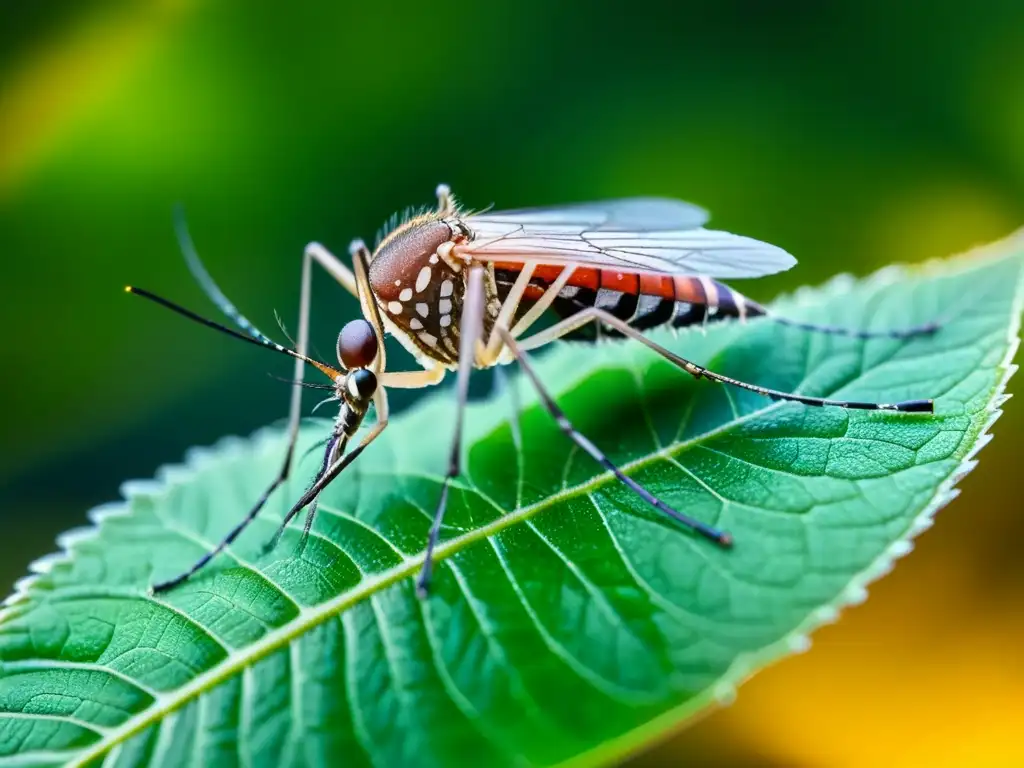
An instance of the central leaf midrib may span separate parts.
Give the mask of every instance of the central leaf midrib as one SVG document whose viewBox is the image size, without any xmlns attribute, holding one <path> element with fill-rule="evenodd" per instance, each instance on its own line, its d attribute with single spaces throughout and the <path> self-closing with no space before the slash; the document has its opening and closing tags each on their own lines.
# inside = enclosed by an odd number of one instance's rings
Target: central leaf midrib
<svg viewBox="0 0 1024 768">
<path fill-rule="evenodd" d="M 198 696 L 304 634 L 309 630 L 342 613 L 352 606 L 413 574 L 423 562 L 422 553 L 389 569 L 368 577 L 355 588 L 311 608 L 305 608 L 289 623 L 270 631 L 257 641 L 231 654 L 222 662 L 171 693 L 162 695 L 151 705 L 123 723 L 110 734 L 91 746 L 69 765 L 83 766 Z M 602 472 L 583 483 L 557 492 L 534 504 L 513 511 L 481 527 L 442 542 L 435 550 L 435 560 L 443 560 L 469 545 L 493 535 L 519 522 L 530 518 L 556 504 L 589 493 L 615 479 L 611 472 Z M 622 465 L 621 469 L 628 473 L 702 443 L 781 407 L 784 402 L 774 402 L 691 438 L 659 449 Z M 488 503 L 500 507 L 481 490 L 472 485 L 458 484 L 461 488 L 475 494 Z M 859 375 L 842 386 L 848 386 L 864 374 L 863 369 Z M 942 270 L 948 274 L 955 270 Z M 870 279 L 863 286 L 869 287 Z"/>
<path fill-rule="evenodd" d="M 232 652 L 224 661 L 172 692 L 158 697 L 153 704 L 119 726 L 109 735 L 89 748 L 69 765 L 83 766 L 170 713 L 254 663 L 363 600 L 413 574 L 421 565 L 424 556 L 420 553 L 396 566 L 368 577 L 355 588 L 311 608 L 305 608 L 290 622 L 269 632 L 252 644 Z M 533 516 L 556 504 L 589 493 L 614 479 L 612 472 L 603 472 L 576 486 L 562 490 L 532 505 L 515 510 L 481 527 L 440 543 L 435 551 L 435 561 L 441 561 L 472 544 Z M 771 403 L 766 406 L 692 438 L 655 451 L 622 465 L 621 469 L 628 473 L 698 444 L 780 407 L 783 403 Z M 494 501 L 476 487 L 460 485 L 463 489 L 476 494 L 487 503 L 494 505 Z"/>
</svg>

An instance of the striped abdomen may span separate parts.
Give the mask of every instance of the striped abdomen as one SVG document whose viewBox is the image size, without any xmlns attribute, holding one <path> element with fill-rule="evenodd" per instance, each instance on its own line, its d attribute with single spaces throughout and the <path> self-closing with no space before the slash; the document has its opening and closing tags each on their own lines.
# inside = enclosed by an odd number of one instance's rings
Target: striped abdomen
<svg viewBox="0 0 1024 768">
<path fill-rule="evenodd" d="M 678 328 L 702 324 L 723 318 L 737 318 L 741 320 L 765 314 L 764 308 L 723 284 L 706 277 L 657 275 L 622 272 L 615 270 L 577 267 L 551 307 L 561 317 L 568 317 L 587 307 L 599 307 L 639 330 L 665 325 Z M 517 315 L 521 315 L 538 299 L 561 272 L 562 266 L 537 265 Z M 498 263 L 494 265 L 494 274 L 499 296 L 504 301 L 522 265 Z M 595 338 L 596 330 L 592 323 L 564 337 L 570 340 L 589 340 Z M 620 335 L 609 329 L 602 329 L 602 335 Z"/>
</svg>

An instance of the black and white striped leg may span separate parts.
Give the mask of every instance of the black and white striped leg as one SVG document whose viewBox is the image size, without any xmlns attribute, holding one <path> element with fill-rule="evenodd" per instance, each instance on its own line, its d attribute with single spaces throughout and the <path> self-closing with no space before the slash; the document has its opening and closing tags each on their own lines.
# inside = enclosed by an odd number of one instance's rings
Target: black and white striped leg
<svg viewBox="0 0 1024 768">
<path fill-rule="evenodd" d="M 287 480 L 291 472 L 298 435 L 301 413 L 302 383 L 305 365 L 302 360 L 296 359 L 293 373 L 294 383 L 290 400 L 287 432 L 288 440 L 284 458 L 279 472 L 240 523 L 233 528 L 217 546 L 197 560 L 191 567 L 177 577 L 154 585 L 154 593 L 164 592 L 184 582 L 232 543 L 260 512 L 273 492 Z M 194 248 L 183 219 L 179 216 L 177 230 L 181 247 L 191 271 L 209 297 L 238 327 L 263 344 L 278 346 L 238 312 L 206 270 Z M 305 355 L 308 344 L 310 303 L 311 259 L 308 252 L 303 261 L 300 289 L 300 302 L 298 336 L 296 350 L 301 355 Z"/>
<path fill-rule="evenodd" d="M 333 434 L 325 447 L 324 457 L 320 468 L 311 485 L 315 484 L 338 460 L 343 453 L 348 439 L 343 435 Z M 298 511 L 291 509 L 282 521 L 274 535 L 264 546 L 261 554 L 265 555 L 276 548 L 288 525 Z M 300 543 L 299 552 L 304 546 L 316 511 L 317 499 L 315 498 L 309 503 L 306 522 Z"/>
<path fill-rule="evenodd" d="M 272 493 L 287 477 L 291 457 L 290 454 L 282 471 L 264 492 L 248 513 L 216 546 L 201 557 L 188 569 L 174 578 L 153 585 L 152 590 L 155 593 L 165 592 L 183 583 L 234 542 L 241 533 L 256 517 Z"/>
<path fill-rule="evenodd" d="M 381 434 L 388 422 L 384 420 L 377 423 L 356 448 L 347 454 L 340 455 L 343 448 L 333 451 L 339 458 L 332 464 L 327 464 L 319 471 L 313 482 L 300 499 L 293 505 L 285 516 L 273 540 L 278 541 L 291 520 L 304 509 L 310 508 L 303 532 L 303 542 L 308 535 L 316 509 L 316 504 L 321 493 L 340 473 L 359 457 L 364 450 Z"/>
<path fill-rule="evenodd" d="M 296 358 L 287 427 L 288 441 L 280 471 L 240 523 L 213 549 L 204 555 L 191 567 L 177 577 L 153 586 L 154 593 L 166 591 L 184 582 L 232 543 L 260 512 L 272 493 L 287 480 L 291 473 L 301 417 L 301 397 L 305 363 Z M 189 269 L 211 301 L 245 333 L 258 343 L 275 347 L 279 346 L 242 315 L 217 285 L 199 257 L 187 228 L 181 208 L 176 211 L 176 232 L 181 249 Z M 328 251 L 317 243 L 310 243 L 304 251 L 300 285 L 300 303 L 298 329 L 295 351 L 304 357 L 309 343 L 309 322 L 311 303 L 311 278 L 313 261 L 317 262 L 347 290 L 358 296 L 359 292 L 355 275 Z M 210 324 L 194 314 L 172 306 L 156 297 L 136 290 L 135 292 L 155 300 L 176 311 L 202 323 Z"/>
<path fill-rule="evenodd" d="M 590 322 L 606 325 L 643 344 L 670 362 L 698 379 L 702 378 L 754 392 L 774 400 L 790 401 L 812 406 L 830 406 L 851 409 L 927 413 L 934 412 L 934 402 L 929 399 L 912 400 L 893 403 L 879 403 L 856 401 L 845 401 L 799 395 L 780 391 L 744 382 L 712 371 L 685 359 L 656 343 L 622 320 L 599 308 L 589 307 L 520 343 L 521 349 L 531 349 L 556 339 Z"/>
<path fill-rule="evenodd" d="M 464 411 L 468 400 L 469 377 L 474 366 L 477 344 L 482 335 L 485 297 L 482 267 L 476 266 L 470 268 L 460 324 L 459 366 L 457 373 L 456 391 L 457 401 L 454 432 L 449 457 L 448 467 L 442 483 L 440 495 L 429 533 L 423 564 L 416 582 L 417 595 L 424 599 L 428 593 L 433 563 L 433 554 L 438 542 L 448 497 L 450 481 L 461 473 L 461 446 Z"/>
<path fill-rule="evenodd" d="M 610 459 L 585 436 L 576 429 L 545 388 L 533 368 L 527 353 L 521 349 L 509 332 L 502 328 L 498 330 L 504 341 L 533 385 L 545 407 L 556 421 L 559 427 L 574 443 L 648 504 L 704 537 L 723 547 L 732 547 L 733 540 L 730 534 L 700 521 L 676 510 L 656 497 L 622 472 Z"/>
</svg>

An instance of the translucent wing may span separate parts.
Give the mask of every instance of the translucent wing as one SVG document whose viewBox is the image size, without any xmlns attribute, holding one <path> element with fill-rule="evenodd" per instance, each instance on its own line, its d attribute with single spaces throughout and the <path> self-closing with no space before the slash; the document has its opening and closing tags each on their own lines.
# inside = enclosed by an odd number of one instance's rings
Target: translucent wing
<svg viewBox="0 0 1024 768">
<path fill-rule="evenodd" d="M 760 276 L 788 270 L 797 262 L 783 249 L 751 238 L 702 228 L 709 215 L 703 209 L 680 201 L 658 198 L 631 198 L 557 207 L 494 212 L 467 216 L 464 221 L 474 235 L 472 241 L 456 247 L 456 251 L 482 261 L 565 263 L 576 263 L 588 266 L 661 274 L 690 274 L 729 279 Z"/>
</svg>

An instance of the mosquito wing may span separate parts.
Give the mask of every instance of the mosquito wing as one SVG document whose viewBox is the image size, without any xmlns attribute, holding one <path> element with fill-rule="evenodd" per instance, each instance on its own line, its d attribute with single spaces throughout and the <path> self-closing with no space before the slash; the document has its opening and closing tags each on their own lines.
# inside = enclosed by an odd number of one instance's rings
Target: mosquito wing
<svg viewBox="0 0 1024 768">
<path fill-rule="evenodd" d="M 557 264 L 577 264 L 636 272 L 676 275 L 689 274 L 728 279 L 762 276 L 787 270 L 797 262 L 783 249 L 751 238 L 703 228 L 709 216 L 702 208 L 679 201 L 659 198 L 630 198 L 558 207 L 491 212 L 466 216 L 465 223 L 473 233 L 472 241 L 456 247 L 456 251 L 481 261 L 508 262 L 534 261 Z"/>
</svg>

